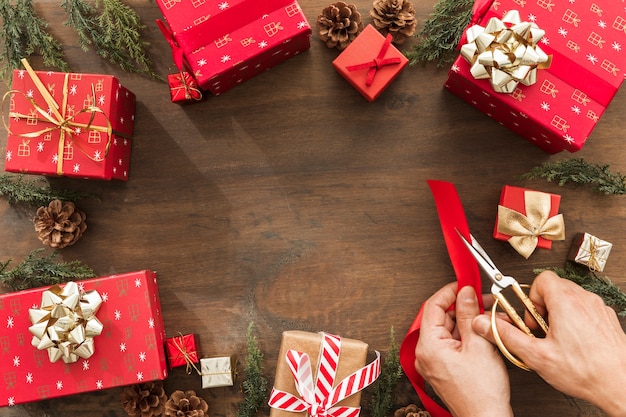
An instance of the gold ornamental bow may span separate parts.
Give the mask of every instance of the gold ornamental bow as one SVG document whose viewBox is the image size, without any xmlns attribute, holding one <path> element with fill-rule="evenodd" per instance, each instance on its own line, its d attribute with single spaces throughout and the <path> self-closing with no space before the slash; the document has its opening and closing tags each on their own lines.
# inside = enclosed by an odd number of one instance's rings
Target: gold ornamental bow
<svg viewBox="0 0 626 417">
<path fill-rule="evenodd" d="M 533 252 L 537 245 L 539 237 L 552 241 L 565 239 L 565 231 L 563 215 L 560 214 L 550 217 L 551 203 L 551 199 L 550 194 L 536 191 L 532 191 L 526 190 L 524 194 L 525 209 L 526 215 L 501 205 L 498 206 L 498 222 L 497 231 L 501 233 L 512 237 L 507 241 L 523 256 L 527 259 Z"/>
<path fill-rule="evenodd" d="M 33 325 L 28 328 L 33 337 L 31 344 L 40 350 L 47 350 L 50 361 L 54 363 L 60 359 L 67 363 L 77 362 L 78 358 L 90 358 L 94 352 L 94 343 L 93 338 L 101 334 L 103 326 L 96 316 L 102 302 L 100 294 L 95 290 L 83 292 L 75 282 L 69 282 L 62 288 L 56 285 L 43 292 L 40 308 L 29 308 L 29 317 Z"/>
<path fill-rule="evenodd" d="M 537 82 L 537 69 L 544 69 L 549 68 L 551 61 L 551 55 L 547 55 L 537 44 L 546 33 L 533 22 L 522 22 L 518 10 L 510 10 L 501 20 L 494 17 L 490 19 L 485 27 L 476 24 L 466 31 L 467 43 L 462 46 L 460 53 L 471 65 L 470 72 L 475 79 L 489 79 L 494 90 L 501 93 L 512 93 L 519 83 L 529 86 Z"/>
</svg>

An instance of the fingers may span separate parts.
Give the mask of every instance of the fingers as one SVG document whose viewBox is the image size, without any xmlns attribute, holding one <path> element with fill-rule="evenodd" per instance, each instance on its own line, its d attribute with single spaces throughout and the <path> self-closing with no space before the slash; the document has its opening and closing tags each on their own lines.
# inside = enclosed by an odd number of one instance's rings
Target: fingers
<svg viewBox="0 0 626 417">
<path fill-rule="evenodd" d="M 496 318 L 496 324 L 498 333 L 504 345 L 511 353 L 519 358 L 532 368 L 535 361 L 532 360 L 532 354 L 535 348 L 535 344 L 538 339 L 528 336 L 523 332 L 512 324 L 502 319 Z M 472 329 L 478 334 L 492 343 L 496 343 L 492 330 L 490 315 L 482 314 L 475 317 L 472 322 Z"/>
<path fill-rule="evenodd" d="M 439 290 L 425 302 L 422 320 L 422 328 L 427 327 L 437 327 L 439 326 L 449 328 L 450 318 L 446 313 L 455 302 L 456 301 L 457 283 L 450 283 Z"/>
</svg>

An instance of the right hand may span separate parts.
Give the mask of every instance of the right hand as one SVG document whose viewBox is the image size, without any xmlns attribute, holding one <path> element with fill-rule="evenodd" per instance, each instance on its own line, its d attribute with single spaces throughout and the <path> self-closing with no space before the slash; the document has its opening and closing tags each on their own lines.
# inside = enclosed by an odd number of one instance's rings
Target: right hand
<svg viewBox="0 0 626 417">
<path fill-rule="evenodd" d="M 531 338 L 506 320 L 498 319 L 497 326 L 499 334 L 505 346 L 553 387 L 566 394 L 589 401 L 605 411 L 610 417 L 626 417 L 626 397 L 623 392 L 626 385 L 626 336 L 613 309 L 605 305 L 600 297 L 583 289 L 571 281 L 559 277 L 551 271 L 544 271 L 536 277 L 529 293 L 529 297 L 543 316 L 548 318 L 550 328 L 545 338 Z M 474 331 L 494 343 L 488 315 L 480 315 L 474 319 L 472 324 Z"/>
</svg>

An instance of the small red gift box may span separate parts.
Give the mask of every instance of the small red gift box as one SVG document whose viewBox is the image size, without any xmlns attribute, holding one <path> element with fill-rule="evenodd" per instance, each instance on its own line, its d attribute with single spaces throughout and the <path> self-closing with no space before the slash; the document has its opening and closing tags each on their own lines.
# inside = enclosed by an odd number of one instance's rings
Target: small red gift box
<svg viewBox="0 0 626 417">
<path fill-rule="evenodd" d="M 187 71 L 182 71 L 175 74 L 168 74 L 168 83 L 172 102 L 179 104 L 185 104 L 200 101 L 203 99 L 203 95 L 194 78 Z"/>
<path fill-rule="evenodd" d="M 199 344 L 197 341 L 197 335 L 193 334 L 186 334 L 168 338 L 166 341 L 166 348 L 168 360 L 170 368 L 185 366 L 191 367 L 191 364 L 198 363 L 200 359 Z M 189 368 L 187 373 L 191 373 Z"/>
<path fill-rule="evenodd" d="M 196 79 L 200 88 L 218 95 L 289 58 L 310 48 L 311 29 L 298 3 L 294 0 L 266 0 L 262 2 L 250 0 L 235 0 L 220 2 L 183 2 L 175 0 L 158 0 L 157 3 L 167 23 L 158 22 L 163 33 L 172 48 L 175 62 L 184 57 L 185 65 Z"/>
<path fill-rule="evenodd" d="M 100 335 L 93 337 L 94 353 L 86 359 L 79 357 L 75 362 L 65 363 L 62 359 L 51 363 L 48 349 L 41 350 L 30 344 L 33 337 L 29 329 L 34 324 L 31 320 L 40 308 L 44 308 L 42 297 L 50 287 L 33 289 L 0 295 L 0 322 L 7 324 L 0 329 L 0 345 L 2 349 L 0 356 L 0 374 L 3 382 L 0 386 L 0 407 L 13 405 L 50 398 L 155 380 L 163 380 L 167 375 L 166 357 L 164 348 L 165 336 L 155 272 L 145 270 L 79 281 L 77 286 L 86 292 L 97 291 L 102 301 L 95 317 L 102 323 L 102 331 Z"/>
<path fill-rule="evenodd" d="M 609 0 L 579 0 L 575 2 L 522 2 L 514 0 L 500 0 L 493 3 L 484 16 L 477 21 L 484 28 L 492 17 L 502 18 L 506 11 L 518 10 L 522 21 L 535 23 L 545 34 L 539 43 L 540 48 L 547 54 L 552 55 L 550 68 L 538 70 L 536 83 L 527 86 L 520 83 L 511 94 L 495 93 L 488 79 L 476 79 L 472 76 L 470 63 L 460 56 L 455 61 L 445 84 L 446 88 L 481 111 L 547 152 L 552 154 L 565 150 L 573 152 L 581 149 L 623 81 L 626 68 L 626 55 L 622 49 L 626 47 L 626 14 L 623 4 Z"/>
<path fill-rule="evenodd" d="M 524 257 L 528 258 L 535 248 L 551 249 L 553 240 L 563 240 L 565 232 L 562 214 L 558 214 L 561 196 L 507 185 L 502 189 L 493 235 L 495 239 L 507 241 Z"/>
<path fill-rule="evenodd" d="M 13 172 L 109 180 L 128 180 L 135 107 L 135 95 L 120 84 L 114 76 L 104 75 L 33 71 L 25 60 L 27 70 L 15 70 L 13 74 L 12 91 L 9 97 L 9 112 L 7 146 L 5 158 L 5 171 Z"/>
<path fill-rule="evenodd" d="M 335 69 L 369 101 L 374 101 L 391 83 L 400 73 L 408 63 L 408 59 L 392 45 L 390 35 L 386 38 L 371 25 L 367 25 L 364 29 L 333 62 Z"/>
</svg>

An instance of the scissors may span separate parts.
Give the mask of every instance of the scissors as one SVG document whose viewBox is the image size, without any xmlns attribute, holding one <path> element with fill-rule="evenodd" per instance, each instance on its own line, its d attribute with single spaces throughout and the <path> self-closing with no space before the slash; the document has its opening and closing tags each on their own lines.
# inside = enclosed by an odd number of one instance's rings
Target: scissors
<svg viewBox="0 0 626 417">
<path fill-rule="evenodd" d="M 544 333 L 548 333 L 548 326 L 545 320 L 539 313 L 533 303 L 522 289 L 531 287 L 525 284 L 520 284 L 516 279 L 511 276 L 503 275 L 475 238 L 470 234 L 470 242 L 457 230 L 457 232 L 465 245 L 481 267 L 486 272 L 492 283 L 491 292 L 495 299 L 492 309 L 491 320 L 491 327 L 497 346 L 505 357 L 514 364 L 524 370 L 530 371 L 530 369 L 524 362 L 512 355 L 504 345 L 499 335 L 496 325 L 496 313 L 499 304 L 511 320 L 515 325 L 530 337 L 535 337 L 530 329 L 503 293 L 505 289 L 510 288 L 538 324 Z"/>
</svg>

